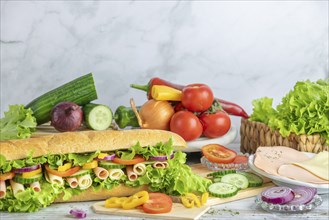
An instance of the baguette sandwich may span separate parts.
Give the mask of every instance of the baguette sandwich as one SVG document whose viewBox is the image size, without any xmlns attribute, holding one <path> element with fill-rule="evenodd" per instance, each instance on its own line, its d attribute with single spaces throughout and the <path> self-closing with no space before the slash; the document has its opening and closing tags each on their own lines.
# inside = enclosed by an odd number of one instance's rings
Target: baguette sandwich
<svg viewBox="0 0 329 220">
<path fill-rule="evenodd" d="M 166 193 L 170 195 L 181 195 L 188 192 L 202 193 L 206 191 L 210 181 L 192 173 L 190 167 L 185 164 L 186 155 L 180 151 L 187 146 L 185 141 L 178 135 L 168 131 L 140 129 L 115 131 L 111 130 L 101 131 L 91 131 L 69 132 L 42 136 L 21 140 L 2 141 L 0 151 L 0 210 L 12 212 L 35 212 L 56 202 L 64 202 L 98 200 L 103 200 L 113 196 L 128 196 L 142 190 Z"/>
</svg>

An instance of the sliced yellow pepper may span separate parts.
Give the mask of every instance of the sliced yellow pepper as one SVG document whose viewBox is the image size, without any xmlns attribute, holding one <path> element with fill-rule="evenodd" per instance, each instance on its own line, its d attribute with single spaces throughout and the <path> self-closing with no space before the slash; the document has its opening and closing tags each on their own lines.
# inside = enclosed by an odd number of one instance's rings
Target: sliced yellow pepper
<svg viewBox="0 0 329 220">
<path fill-rule="evenodd" d="M 186 194 L 185 195 L 181 197 L 181 200 L 183 204 L 186 208 L 190 208 L 194 207 L 195 204 L 197 207 L 201 207 L 201 203 L 199 199 L 195 194 L 191 193 L 188 193 Z"/>
<path fill-rule="evenodd" d="M 127 210 L 128 209 L 132 209 L 144 204 L 145 203 L 149 200 L 149 195 L 147 191 L 140 191 L 131 196 L 126 200 L 122 203 L 122 208 Z"/>
<path fill-rule="evenodd" d="M 152 88 L 151 95 L 153 99 L 157 100 L 176 101 L 181 101 L 182 99 L 182 93 L 181 91 L 167 86 L 161 85 L 153 85 Z"/>
<path fill-rule="evenodd" d="M 58 167 L 58 171 L 61 172 L 62 172 L 66 171 L 72 167 L 72 163 L 66 163 L 63 165 Z"/>
<path fill-rule="evenodd" d="M 210 193 L 206 192 L 202 194 L 201 199 L 201 205 L 205 205 L 207 202 L 209 195 L 209 194 Z"/>
<path fill-rule="evenodd" d="M 99 159 L 105 159 L 103 158 L 109 155 L 110 154 L 104 153 L 100 153 L 98 156 Z"/>
<path fill-rule="evenodd" d="M 40 167 L 41 168 L 28 172 L 26 172 L 22 173 L 22 178 L 29 178 L 34 176 L 42 172 L 42 168 Z"/>
<path fill-rule="evenodd" d="M 83 165 L 82 169 L 88 170 L 86 169 L 92 169 L 98 167 L 98 161 L 97 160 L 93 160 L 92 162 L 87 163 Z"/>
<path fill-rule="evenodd" d="M 105 202 L 105 207 L 108 208 L 122 208 L 122 203 L 128 199 L 128 197 L 112 197 L 108 199 Z"/>
<path fill-rule="evenodd" d="M 183 205 L 187 208 L 193 208 L 194 206 L 194 200 L 189 198 L 190 197 L 182 196 L 181 199 Z"/>
</svg>

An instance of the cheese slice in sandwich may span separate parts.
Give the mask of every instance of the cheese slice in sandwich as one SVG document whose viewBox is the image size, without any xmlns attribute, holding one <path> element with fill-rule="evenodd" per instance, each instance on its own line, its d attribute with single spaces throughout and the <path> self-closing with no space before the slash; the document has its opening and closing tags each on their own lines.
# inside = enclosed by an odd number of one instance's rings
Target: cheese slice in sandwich
<svg viewBox="0 0 329 220">
<path fill-rule="evenodd" d="M 329 181 L 329 153 L 328 151 L 324 151 L 319 153 L 312 158 L 311 159 L 299 162 L 294 162 L 293 164 L 302 168 L 310 172 L 320 178 L 324 180 L 325 180 Z"/>
</svg>

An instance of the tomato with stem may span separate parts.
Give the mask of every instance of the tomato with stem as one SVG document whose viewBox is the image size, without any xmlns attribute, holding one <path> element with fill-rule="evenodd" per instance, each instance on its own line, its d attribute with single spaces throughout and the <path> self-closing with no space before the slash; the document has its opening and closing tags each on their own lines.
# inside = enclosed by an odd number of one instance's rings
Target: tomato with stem
<svg viewBox="0 0 329 220">
<path fill-rule="evenodd" d="M 170 124 L 170 130 L 173 132 L 178 134 L 183 137 L 185 141 L 191 141 L 200 137 L 202 133 L 203 130 L 202 125 L 200 121 L 197 116 L 195 116 L 192 112 L 186 111 L 179 111 L 174 114 L 171 119 Z"/>
</svg>

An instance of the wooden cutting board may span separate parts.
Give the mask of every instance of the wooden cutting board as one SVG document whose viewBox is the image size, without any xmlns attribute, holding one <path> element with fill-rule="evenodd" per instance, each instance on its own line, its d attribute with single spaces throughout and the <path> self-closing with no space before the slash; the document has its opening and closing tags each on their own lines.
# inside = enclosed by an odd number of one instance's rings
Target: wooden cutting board
<svg viewBox="0 0 329 220">
<path fill-rule="evenodd" d="M 217 205 L 234 201 L 255 196 L 262 192 L 265 189 L 275 185 L 266 178 L 264 180 L 264 184 L 260 187 L 247 188 L 247 189 L 239 191 L 237 195 L 227 198 L 223 198 L 209 197 L 206 205 L 199 208 L 194 207 L 189 209 L 184 207 L 181 203 L 173 203 L 173 210 L 169 213 L 159 214 L 155 215 L 146 213 L 141 210 L 136 209 L 132 210 L 114 209 L 104 208 L 104 201 L 98 202 L 92 205 L 93 210 L 97 213 L 101 214 L 105 214 L 123 216 L 137 217 L 144 218 L 151 218 L 174 219 L 197 219 L 207 212 L 210 206 Z M 208 170 L 204 165 L 200 164 L 191 165 L 192 170 L 197 174 L 204 177 L 212 171 Z M 174 201 L 180 199 L 174 198 Z"/>
</svg>

